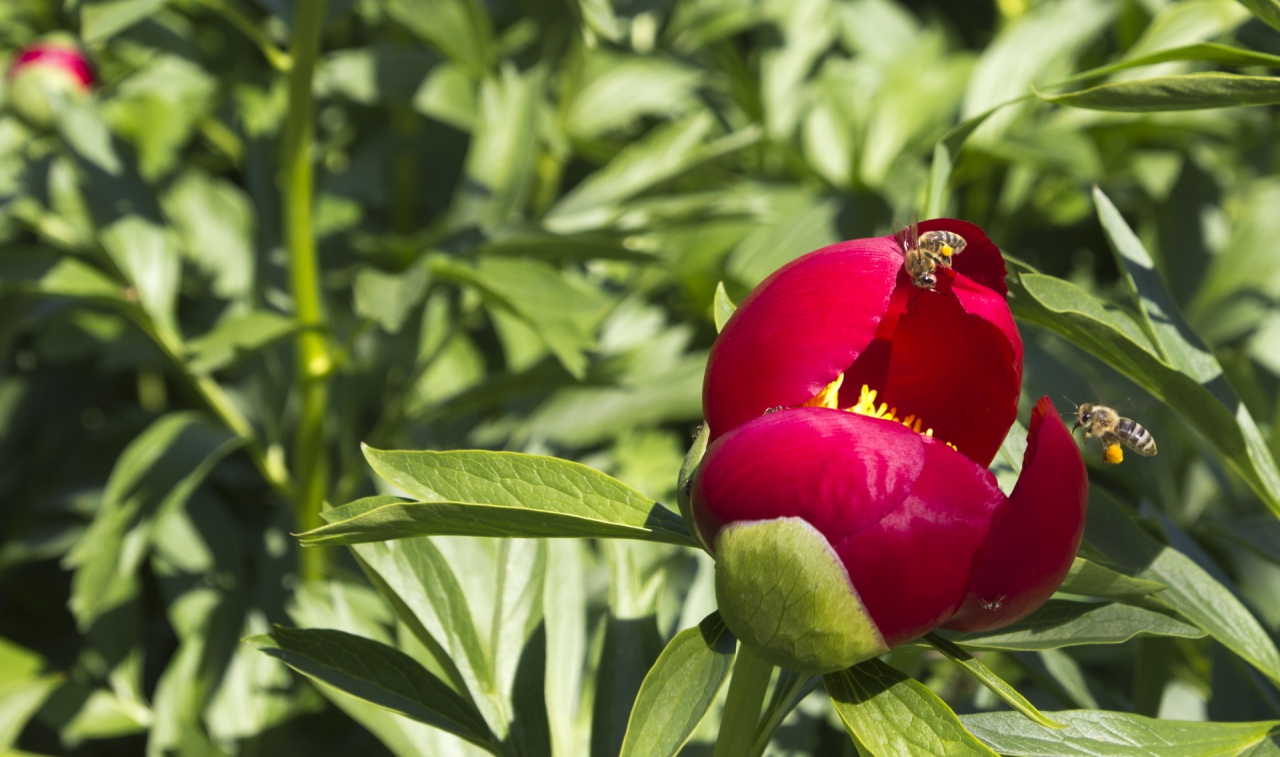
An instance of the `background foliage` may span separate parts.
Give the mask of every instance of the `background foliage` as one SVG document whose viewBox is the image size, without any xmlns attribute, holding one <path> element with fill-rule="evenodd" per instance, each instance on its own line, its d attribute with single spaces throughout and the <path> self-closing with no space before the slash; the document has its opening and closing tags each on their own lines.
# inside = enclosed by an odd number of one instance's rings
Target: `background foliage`
<svg viewBox="0 0 1280 757">
<path fill-rule="evenodd" d="M 843 730 L 930 717 L 939 695 L 987 745 L 1004 754 L 1273 754 L 1269 721 L 1204 729 L 1132 719 L 1268 721 L 1279 717 L 1280 480 L 1271 453 L 1280 449 L 1280 139 L 1273 107 L 1180 109 L 1280 101 L 1267 73 L 1280 49 L 1272 0 L 966 0 L 962 2 L 681 0 L 328 0 L 314 80 L 314 236 L 318 243 L 320 315 L 303 317 L 282 207 L 291 75 L 300 64 L 290 0 L 16 0 L 0 5 L 0 48 L 6 56 L 54 29 L 78 35 L 102 80 L 92 100 L 63 103 L 48 130 L 0 115 L 0 751 L 72 754 L 322 754 L 471 755 L 492 738 L 519 754 L 657 754 L 680 748 L 682 728 L 626 734 L 630 713 L 662 704 L 639 687 L 661 650 L 705 660 L 701 676 L 668 684 L 712 709 L 682 753 L 710 754 L 728 662 L 714 632 L 681 637 L 714 610 L 709 557 L 641 517 L 656 500 L 674 505 L 676 475 L 700 418 L 701 373 L 715 332 L 717 282 L 734 301 L 786 260 L 836 240 L 891 232 L 893 217 L 949 214 L 981 224 L 1011 258 L 1012 302 L 1026 341 L 1025 415 L 1040 394 L 1113 404 L 1151 429 L 1160 456 L 1104 469 L 1088 449 L 1093 498 L 1083 561 L 1060 596 L 1032 623 L 952 646 L 915 645 L 833 682 L 779 675 L 754 754 L 853 754 Z M 292 534 L 316 524 L 314 506 L 378 495 L 512 507 L 500 491 L 446 490 L 449 474 L 492 459 L 363 456 L 361 442 L 377 449 L 491 449 L 557 455 L 614 476 L 626 487 L 592 480 L 611 509 L 630 502 L 643 541 L 502 540 L 453 535 L 301 550 Z M 428 675 L 401 692 L 362 690 L 339 662 L 346 644 L 370 644 L 384 671 L 406 670 L 405 654 Z M 1008 681 L 1039 708 L 1118 711 L 1048 714 L 1068 729 L 1049 731 L 1016 713 L 972 676 Z M 870 754 L 981 754 L 962 740 L 898 744 L 905 730 L 865 749 Z M 562 506 L 517 465 L 501 480 L 529 482 L 518 507 Z M 1226 69 L 1252 79 L 1184 78 L 1157 89 L 1141 79 Z M 1053 85 L 1082 70 L 1130 61 L 1084 82 L 1076 95 Z M 996 471 L 1007 482 L 1022 458 L 1016 428 Z M 380 499 L 328 514 L 333 523 L 398 499 Z M 430 681 L 449 713 L 420 705 Z M 379 538 L 428 532 L 397 520 Z M 364 638 L 308 636 L 292 629 L 335 629 Z M 882 685 L 897 699 L 857 697 Z"/>
</svg>

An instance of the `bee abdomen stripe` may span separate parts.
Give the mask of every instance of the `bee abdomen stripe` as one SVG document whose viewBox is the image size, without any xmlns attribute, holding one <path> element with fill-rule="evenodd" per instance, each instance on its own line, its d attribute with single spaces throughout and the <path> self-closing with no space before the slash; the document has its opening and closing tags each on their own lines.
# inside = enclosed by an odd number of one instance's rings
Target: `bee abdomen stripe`
<svg viewBox="0 0 1280 757">
<path fill-rule="evenodd" d="M 1122 418 L 1117 425 L 1117 432 L 1130 447 L 1141 454 L 1150 454 L 1149 450 L 1154 450 L 1154 441 L 1152 436 L 1145 428 L 1128 418 Z"/>
</svg>

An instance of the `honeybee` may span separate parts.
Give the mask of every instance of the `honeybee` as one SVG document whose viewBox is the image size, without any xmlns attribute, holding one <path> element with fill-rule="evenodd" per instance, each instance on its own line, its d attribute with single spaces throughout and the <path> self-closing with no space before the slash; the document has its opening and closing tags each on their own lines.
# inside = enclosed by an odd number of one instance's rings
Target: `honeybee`
<svg viewBox="0 0 1280 757">
<path fill-rule="evenodd" d="M 1085 427 L 1085 438 L 1100 438 L 1105 447 L 1104 458 L 1107 462 L 1118 463 L 1122 460 L 1121 444 L 1144 456 L 1154 456 L 1157 452 L 1157 446 L 1151 434 L 1143 427 L 1133 420 L 1122 416 L 1110 407 L 1085 403 L 1077 408 L 1075 428 Z"/>
<path fill-rule="evenodd" d="M 949 231 L 930 231 L 920 234 L 918 228 L 918 224 L 914 219 L 909 226 L 900 228 L 894 237 L 904 254 L 904 268 L 911 277 L 913 285 L 920 289 L 935 289 L 937 282 L 937 270 L 939 266 L 950 267 L 952 257 L 962 252 L 967 243 L 960 235 Z"/>
</svg>

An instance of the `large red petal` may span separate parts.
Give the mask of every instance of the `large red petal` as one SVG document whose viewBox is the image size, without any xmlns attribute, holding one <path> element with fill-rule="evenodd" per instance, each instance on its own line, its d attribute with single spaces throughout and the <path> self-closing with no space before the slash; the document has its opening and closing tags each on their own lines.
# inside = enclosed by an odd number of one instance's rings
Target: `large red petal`
<svg viewBox="0 0 1280 757">
<path fill-rule="evenodd" d="M 711 444 L 700 465 L 694 487 L 695 519 L 706 543 L 711 544 L 724 523 L 790 517 L 803 517 L 833 544 L 881 519 L 906 498 L 926 461 L 920 436 L 902 426 L 825 408 L 800 408 L 772 413 L 738 427 Z"/>
<path fill-rule="evenodd" d="M 940 230 L 950 231 L 958 234 L 966 240 L 966 247 L 961 254 L 954 256 L 952 264 L 955 271 L 1004 297 L 1007 293 L 1005 278 L 1007 273 L 1001 252 L 980 227 L 966 221 L 948 218 L 941 218 L 920 222 L 918 226 L 920 232 Z"/>
<path fill-rule="evenodd" d="M 899 284 L 914 291 L 914 299 L 897 322 L 881 398 L 898 409 L 898 417 L 915 414 L 939 438 L 955 445 L 958 450 L 983 467 L 990 464 L 1016 417 L 1021 380 L 1022 348 L 1018 333 L 1003 297 L 959 275 L 941 281 L 938 292 L 915 290 L 907 281 Z"/>
<path fill-rule="evenodd" d="M 778 270 L 748 296 L 727 323 L 711 351 L 704 383 L 703 406 L 712 441 L 739 425 L 761 416 L 768 408 L 801 406 L 851 365 L 873 339 L 904 260 L 891 237 L 848 241 L 807 254 Z"/>
<path fill-rule="evenodd" d="M 880 629 L 890 648 L 929 632 L 951 617 L 964 601 L 993 522 L 1007 504 L 990 472 L 935 440 L 922 438 L 925 454 L 924 470 L 901 505 L 881 520 L 835 545 L 867 610 Z"/>
<path fill-rule="evenodd" d="M 1088 484 L 1085 465 L 1074 439 L 1048 397 L 1043 397 L 1033 411 L 1021 476 L 1011 495 L 1009 510 L 997 523 L 966 600 L 955 616 L 945 626 L 952 630 L 971 632 L 1000 628 L 1022 619 L 1039 607 L 1055 592 L 1073 563 L 1084 529 L 1088 495 Z"/>
<path fill-rule="evenodd" d="M 802 516 L 829 540 L 845 565 L 862 601 L 890 645 L 901 643 L 931 630 L 953 614 L 963 601 L 992 522 L 1006 501 L 989 472 L 937 441 L 912 432 L 900 424 L 821 408 L 803 408 L 772 413 L 735 429 L 711 445 L 695 479 L 693 494 L 695 520 L 705 540 L 712 544 L 721 525 L 731 522 Z"/>
</svg>

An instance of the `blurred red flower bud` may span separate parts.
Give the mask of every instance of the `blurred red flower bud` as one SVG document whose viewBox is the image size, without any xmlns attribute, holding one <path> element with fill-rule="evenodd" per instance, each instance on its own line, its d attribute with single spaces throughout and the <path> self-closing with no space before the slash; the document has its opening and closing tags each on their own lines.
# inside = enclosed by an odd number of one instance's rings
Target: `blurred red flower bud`
<svg viewBox="0 0 1280 757">
<path fill-rule="evenodd" d="M 37 42 L 23 49 L 14 60 L 7 73 L 7 98 L 13 109 L 34 125 L 47 126 L 52 123 L 55 104 L 57 98 L 85 96 L 92 88 L 96 80 L 85 54 L 71 42 L 58 39 L 50 39 Z"/>
</svg>

